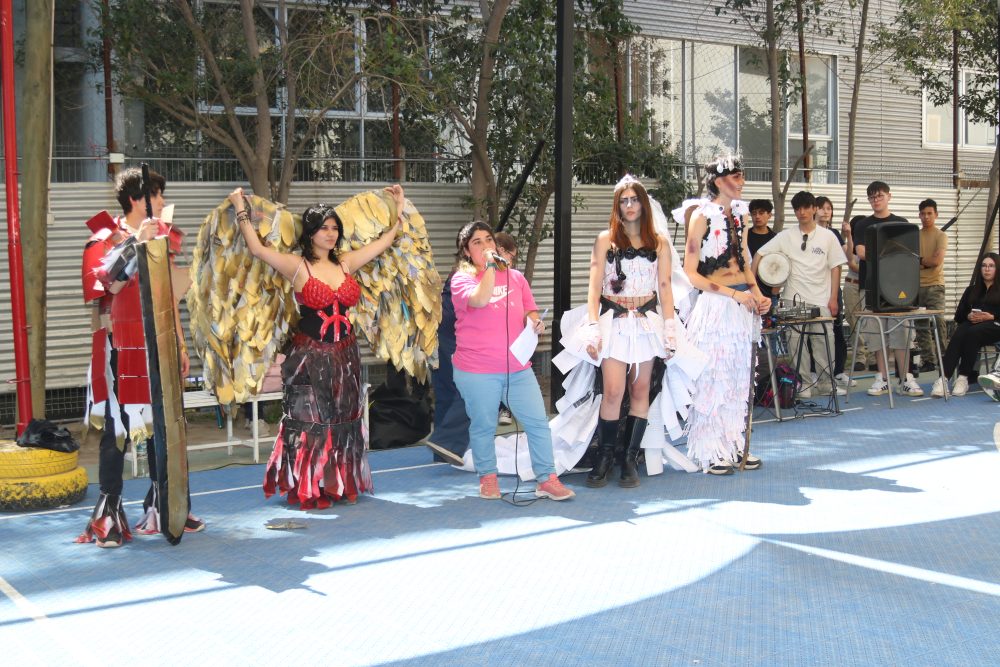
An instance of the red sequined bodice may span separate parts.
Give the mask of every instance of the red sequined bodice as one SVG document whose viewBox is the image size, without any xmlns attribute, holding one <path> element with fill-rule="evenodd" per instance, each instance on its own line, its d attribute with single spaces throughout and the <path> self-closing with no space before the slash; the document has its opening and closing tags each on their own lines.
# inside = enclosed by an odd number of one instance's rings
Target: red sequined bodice
<svg viewBox="0 0 1000 667">
<path fill-rule="evenodd" d="M 348 273 L 340 286 L 335 290 L 325 283 L 311 275 L 308 278 L 301 291 L 295 294 L 297 301 L 305 306 L 315 309 L 322 309 L 337 303 L 346 307 L 352 307 L 359 301 L 361 293 L 359 283 Z"/>
</svg>

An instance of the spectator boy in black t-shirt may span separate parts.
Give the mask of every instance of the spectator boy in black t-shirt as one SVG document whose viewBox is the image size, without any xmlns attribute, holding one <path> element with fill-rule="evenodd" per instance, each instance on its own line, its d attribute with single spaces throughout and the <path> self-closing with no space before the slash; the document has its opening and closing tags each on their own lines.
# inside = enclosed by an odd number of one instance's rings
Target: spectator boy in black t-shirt
<svg viewBox="0 0 1000 667">
<path fill-rule="evenodd" d="M 747 247 L 750 253 L 751 259 L 755 256 L 758 250 L 769 241 L 777 235 L 769 226 L 773 212 L 773 203 L 767 199 L 752 199 L 748 205 L 753 226 L 748 230 L 747 239 Z M 766 295 L 776 295 L 780 293 L 780 288 L 767 285 L 761 281 L 758 275 L 757 281 L 762 293 Z"/>
</svg>

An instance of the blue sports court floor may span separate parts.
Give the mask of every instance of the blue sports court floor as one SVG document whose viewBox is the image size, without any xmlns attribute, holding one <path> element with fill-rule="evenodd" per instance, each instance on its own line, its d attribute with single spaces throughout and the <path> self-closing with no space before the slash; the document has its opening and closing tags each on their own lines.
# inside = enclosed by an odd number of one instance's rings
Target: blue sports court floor
<svg viewBox="0 0 1000 667">
<path fill-rule="evenodd" d="M 1000 456 L 993 436 L 1000 409 L 980 392 L 953 401 L 902 399 L 889 411 L 886 397 L 872 398 L 858 392 L 843 415 L 756 425 L 753 450 L 766 461 L 762 469 L 725 478 L 675 472 L 644 479 L 639 489 L 587 489 L 580 474 L 565 478 L 579 495 L 570 502 L 540 501 L 525 507 L 478 499 L 476 476 L 433 463 L 424 447 L 372 453 L 377 496 L 315 513 L 292 510 L 279 498 L 265 500 L 259 488 L 263 466 L 239 466 L 191 475 L 194 510 L 209 526 L 171 548 L 162 537 L 141 537 L 117 551 L 73 544 L 98 493 L 94 485 L 78 507 L 33 514 L 0 514 L 0 663 L 7 665 L 245 665 L 249 664 L 398 665 L 860 665 L 1000 665 Z M 298 530 L 267 530 L 265 523 L 293 519 L 307 526 Z M 133 480 L 126 485 L 126 498 L 139 502 L 147 483 Z M 133 522 L 140 514 L 135 501 L 127 507 Z"/>
</svg>

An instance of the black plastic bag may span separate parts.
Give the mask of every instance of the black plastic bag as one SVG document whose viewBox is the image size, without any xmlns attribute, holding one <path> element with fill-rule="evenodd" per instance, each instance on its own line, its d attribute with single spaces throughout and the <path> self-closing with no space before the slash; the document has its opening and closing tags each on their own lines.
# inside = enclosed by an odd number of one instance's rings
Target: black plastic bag
<svg viewBox="0 0 1000 667">
<path fill-rule="evenodd" d="M 32 419 L 23 432 L 17 439 L 17 444 L 23 447 L 31 447 L 42 448 L 65 453 L 71 453 L 79 450 L 80 446 L 67 429 L 58 425 L 47 419 Z"/>
<path fill-rule="evenodd" d="M 429 386 L 417 381 L 411 376 L 399 371 L 389 364 L 386 373 L 386 381 L 374 389 L 370 394 L 369 423 L 370 428 L 369 445 L 370 449 L 382 449 L 413 445 L 430 434 L 433 414 Z"/>
</svg>

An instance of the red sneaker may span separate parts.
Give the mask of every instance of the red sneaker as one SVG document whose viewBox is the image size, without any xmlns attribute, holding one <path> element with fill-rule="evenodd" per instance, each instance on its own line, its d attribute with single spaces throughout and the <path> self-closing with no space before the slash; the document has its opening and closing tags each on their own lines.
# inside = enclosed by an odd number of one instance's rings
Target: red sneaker
<svg viewBox="0 0 1000 667">
<path fill-rule="evenodd" d="M 497 474 L 493 473 L 480 477 L 480 490 L 479 494 L 482 499 L 500 499 L 501 495 L 498 483 Z"/>
<path fill-rule="evenodd" d="M 565 487 L 561 482 L 556 474 L 552 473 L 547 480 L 538 484 L 535 493 L 538 498 L 549 498 L 556 501 L 566 500 L 575 497 L 575 492 Z"/>
</svg>

